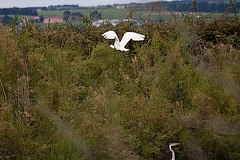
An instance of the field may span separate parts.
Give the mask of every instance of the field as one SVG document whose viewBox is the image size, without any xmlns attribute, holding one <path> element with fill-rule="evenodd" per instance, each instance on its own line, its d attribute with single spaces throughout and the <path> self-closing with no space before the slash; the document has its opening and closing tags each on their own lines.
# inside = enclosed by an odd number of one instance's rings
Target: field
<svg viewBox="0 0 240 160">
<path fill-rule="evenodd" d="M 123 9 L 118 9 L 120 10 L 114 9 L 101 9 L 97 10 L 100 11 L 102 13 L 103 19 L 110 19 L 108 20 L 115 19 L 124 19 L 126 16 L 125 10 Z M 63 13 L 67 10 L 54 10 L 50 11 L 40 11 L 38 12 L 39 16 L 57 16 L 63 18 Z M 91 12 L 95 11 L 96 9 L 92 8 L 94 9 L 84 9 L 72 10 L 68 10 L 72 13 L 80 12 L 81 13 L 86 17 L 88 17 L 89 16 Z"/>
<path fill-rule="evenodd" d="M 155 21 L 167 21 L 174 17 L 174 16 L 180 18 L 183 16 L 184 12 L 171 12 L 169 11 L 165 8 L 155 8 L 154 10 L 141 8 L 137 8 L 128 10 L 124 9 L 118 9 L 102 7 L 94 7 L 90 8 L 91 7 L 87 8 L 78 9 L 60 10 L 46 10 L 38 11 L 38 16 L 48 17 L 52 17 L 56 16 L 60 18 L 64 18 L 64 13 L 65 11 L 69 11 L 72 13 L 79 13 L 83 14 L 86 18 L 89 18 L 93 20 L 91 21 L 97 21 L 97 19 L 92 17 L 90 17 L 92 13 L 92 12 L 97 11 L 102 15 L 101 19 L 108 20 L 123 20 L 127 18 L 133 19 L 136 20 L 144 21 L 144 19 L 147 19 Z M 200 13 L 203 15 L 211 15 L 211 18 L 214 18 L 219 17 L 223 14 L 215 12 L 213 13 Z M 69 21 L 73 23 L 75 25 L 79 25 L 80 23 L 80 18 L 76 18 L 75 20 L 70 19 L 73 17 L 70 17 Z M 14 18 L 15 15 L 7 15 L 10 17 Z M 36 17 L 34 16 L 25 16 L 31 18 Z M 227 14 L 232 16 L 232 13 Z M 0 17 L 5 17 L 2 15 L 0 15 Z M 195 13 L 189 13 L 194 15 Z M 20 16 L 24 16 L 26 15 L 22 15 Z"/>
<path fill-rule="evenodd" d="M 130 22 L 125 21 L 118 26 L 103 24 L 99 27 L 93 27 L 91 19 L 80 19 L 75 22 L 81 24 L 76 26 L 69 22 L 58 24 L 50 24 L 43 26 L 33 23 L 20 24 L 18 19 L 7 26 L 0 26 L 0 151 L 0 159 L 77 159 L 127 159 L 171 159 L 172 155 L 168 147 L 169 143 L 177 142 L 181 145 L 173 147 L 178 160 L 210 159 L 219 160 L 240 160 L 240 49 L 240 19 L 236 14 L 221 14 L 217 17 L 210 14 L 193 13 L 173 14 L 164 23 L 154 20 L 143 12 L 137 11 L 128 14 L 142 19 L 141 26 L 132 26 Z M 113 29 L 120 38 L 127 31 L 135 32 L 145 35 L 145 40 L 137 42 L 131 41 L 126 46 L 130 51 L 122 52 L 108 47 L 115 42 L 102 38 L 102 33 Z M 101 9 L 103 19 L 124 19 L 126 15 L 125 10 Z M 40 11 L 39 15 L 50 16 L 55 15 L 61 17 L 64 11 Z M 79 10 L 83 15 L 88 16 L 89 10 Z M 157 19 L 160 15 L 153 15 Z M 78 12 L 76 9 L 70 12 Z"/>
<path fill-rule="evenodd" d="M 132 10 L 119 9 L 107 8 L 91 8 L 87 9 L 80 9 L 68 10 L 69 11 L 72 13 L 80 12 L 81 13 L 86 17 L 89 17 L 92 11 L 99 11 L 102 15 L 102 19 L 106 19 L 110 20 L 114 19 L 118 19 L 122 20 L 126 18 Z M 61 18 L 63 18 L 63 14 L 66 10 L 49 10 L 47 11 L 38 11 L 38 15 L 41 16 L 47 17 L 48 16 L 57 16 Z M 147 18 L 145 17 L 149 16 L 150 10 L 148 11 L 140 9 L 135 9 L 135 11 L 134 13 L 142 17 L 143 18 Z M 170 18 L 171 13 L 167 11 L 164 11 L 167 9 L 162 9 L 161 14 L 163 16 L 167 15 Z M 151 17 L 153 19 L 156 17 L 160 17 L 153 14 Z M 158 11 L 157 13 L 159 13 Z M 136 16 L 135 18 L 137 18 Z"/>
<path fill-rule="evenodd" d="M 107 20 L 111 20 L 115 19 L 119 20 L 123 20 L 127 18 L 144 21 L 144 19 L 147 19 L 155 21 L 159 21 L 159 20 L 163 21 L 167 21 L 174 17 L 174 16 L 180 18 L 183 16 L 184 12 L 170 12 L 164 8 L 161 8 L 155 11 L 139 9 L 134 9 L 134 13 L 133 10 L 118 9 L 108 8 L 99 8 L 95 7 L 97 8 L 84 9 L 74 10 L 69 10 L 72 13 L 80 12 L 81 13 L 86 17 L 90 17 L 91 13 L 94 11 L 99 11 L 102 15 L 102 19 Z M 55 11 L 51 11 L 40 11 L 38 12 L 39 16 L 45 16 L 43 17 L 53 16 L 57 16 L 60 18 L 64 18 L 63 13 L 68 10 L 59 10 Z M 219 17 L 223 14 L 219 13 L 200 13 L 204 16 L 212 15 L 209 17 L 214 18 Z M 80 24 L 80 19 L 78 18 L 75 20 L 70 20 L 73 24 L 78 25 Z M 189 14 L 193 14 L 193 16 L 196 16 L 194 12 Z M 232 15 L 234 14 L 230 13 L 227 15 L 234 16 Z M 97 19 L 93 19 L 94 22 Z"/>
</svg>

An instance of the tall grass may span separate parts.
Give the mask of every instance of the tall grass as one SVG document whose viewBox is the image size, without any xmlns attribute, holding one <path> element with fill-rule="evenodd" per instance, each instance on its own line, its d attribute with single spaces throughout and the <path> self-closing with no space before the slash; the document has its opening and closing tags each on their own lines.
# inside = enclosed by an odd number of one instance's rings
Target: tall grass
<svg viewBox="0 0 240 160">
<path fill-rule="evenodd" d="M 86 26 L 75 27 L 71 23 L 59 24 L 40 27 L 34 24 L 27 24 L 19 32 L 17 27 L 13 28 L 5 26 L 0 26 L 0 78 L 1 82 L 0 99 L 0 155 L 1 159 L 171 159 L 171 154 L 167 146 L 171 142 L 181 142 L 180 146 L 174 149 L 178 159 L 240 159 L 239 122 L 239 83 L 240 67 L 239 34 L 236 30 L 237 27 L 227 28 L 233 24 L 239 27 L 239 20 L 228 17 L 209 20 L 202 17 L 198 20 L 185 14 L 185 19 L 174 19 L 164 23 L 146 21 L 141 27 L 132 27 L 130 22 L 124 22 L 117 27 L 102 25 L 95 29 L 89 20 L 85 19 Z M 111 29 L 115 30 L 120 36 L 127 31 L 132 31 L 147 35 L 144 42 L 130 42 L 127 47 L 131 51 L 122 53 L 109 47 L 110 41 L 102 39 L 101 34 Z"/>
</svg>

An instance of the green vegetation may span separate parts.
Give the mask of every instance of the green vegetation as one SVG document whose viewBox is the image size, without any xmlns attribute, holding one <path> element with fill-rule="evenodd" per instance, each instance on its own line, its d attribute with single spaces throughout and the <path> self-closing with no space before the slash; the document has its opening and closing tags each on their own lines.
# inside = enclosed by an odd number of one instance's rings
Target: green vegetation
<svg viewBox="0 0 240 160">
<path fill-rule="evenodd" d="M 124 9 L 118 9 L 120 10 L 109 8 L 111 9 L 101 9 L 97 10 L 101 13 L 102 13 L 102 19 L 106 19 L 110 20 L 115 19 L 121 19 L 121 20 L 125 18 L 126 18 L 126 13 Z M 63 16 L 63 14 L 65 10 L 55 10 L 51 11 L 40 11 L 38 12 L 39 16 L 57 16 L 61 18 L 65 18 Z M 91 12 L 95 11 L 94 7 L 93 9 L 84 9 L 72 10 L 68 10 L 72 13 L 80 12 L 81 13 L 86 17 L 89 17 L 91 13 Z M 79 19 L 78 20 L 79 22 Z"/>
<path fill-rule="evenodd" d="M 141 27 L 132 27 L 130 22 L 121 23 L 118 27 L 103 24 L 98 28 L 93 27 L 89 19 L 83 19 L 84 26 L 75 26 L 70 23 L 42 26 L 30 23 L 20 27 L 16 27 L 17 21 L 9 26 L 0 26 L 0 151 L 0 159 L 171 159 L 171 154 L 167 146 L 171 142 L 180 142 L 179 146 L 174 147 L 177 159 L 181 160 L 204 159 L 223 159 L 236 160 L 240 159 L 240 97 L 240 49 L 239 17 L 224 14 L 221 18 L 211 18 L 207 15 L 184 13 L 180 19 L 176 14 L 168 21 L 164 23 L 154 22 L 147 18 Z M 109 30 L 115 30 L 120 37 L 127 31 L 133 31 L 146 35 L 146 41 L 130 43 L 126 46 L 130 51 L 122 53 L 109 47 L 112 41 L 103 39 L 101 34 Z"/>
</svg>

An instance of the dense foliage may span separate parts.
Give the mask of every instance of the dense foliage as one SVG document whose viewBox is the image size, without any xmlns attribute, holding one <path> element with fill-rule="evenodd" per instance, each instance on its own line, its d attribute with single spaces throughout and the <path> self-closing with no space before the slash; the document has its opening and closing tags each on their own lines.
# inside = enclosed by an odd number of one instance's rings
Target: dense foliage
<svg viewBox="0 0 240 160">
<path fill-rule="evenodd" d="M 240 2 L 238 1 L 229 0 L 229 1 L 220 1 L 202 0 L 204 1 L 198 0 L 193 0 L 196 1 L 198 3 L 197 6 L 201 12 L 213 12 L 215 11 L 220 12 L 224 12 L 227 7 L 229 7 L 232 2 L 234 3 L 235 1 L 235 6 L 236 8 L 240 8 Z M 170 3 L 174 6 L 177 6 L 178 9 L 174 8 L 176 7 L 169 7 L 170 10 L 175 11 L 181 10 L 182 11 L 191 11 L 192 1 L 187 0 L 185 1 L 174 1 Z M 167 6 L 167 4 L 166 2 L 162 4 L 166 6 Z"/>
<path fill-rule="evenodd" d="M 132 27 L 130 22 L 125 22 L 116 27 L 104 23 L 99 28 L 94 28 L 88 19 L 84 19 L 85 26 L 74 27 L 71 23 L 50 25 L 41 28 L 36 24 L 27 24 L 19 28 L 15 26 L 0 26 L 0 151 L 0 158 L 5 159 L 171 159 L 171 154 L 167 146 L 171 142 L 179 142 L 180 146 L 174 148 L 178 160 L 207 159 L 227 159 L 236 160 L 240 159 L 240 97 L 240 70 L 239 29 L 240 25 L 239 18 L 226 15 L 222 18 L 215 18 L 211 19 L 200 14 L 197 19 L 191 14 L 185 14 L 182 19 L 178 19 L 176 15 L 169 21 L 164 23 L 154 22 L 148 19 L 139 27 Z M 120 37 L 127 31 L 132 31 L 147 35 L 144 42 L 130 42 L 127 47 L 131 50 L 123 53 L 109 47 L 112 41 L 103 39 L 101 34 L 109 30 L 115 30 Z"/>
<path fill-rule="evenodd" d="M 35 8 L 0 8 L 0 15 L 27 15 L 34 16 L 38 16 L 37 9 Z"/>
</svg>

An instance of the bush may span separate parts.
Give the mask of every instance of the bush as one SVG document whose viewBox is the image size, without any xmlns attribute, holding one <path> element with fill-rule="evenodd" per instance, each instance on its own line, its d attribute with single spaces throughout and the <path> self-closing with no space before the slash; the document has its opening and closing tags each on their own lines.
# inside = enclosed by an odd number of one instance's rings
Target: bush
<svg viewBox="0 0 240 160">
<path fill-rule="evenodd" d="M 118 27 L 103 25 L 97 28 L 92 27 L 90 20 L 84 18 L 85 26 L 76 27 L 69 23 L 51 25 L 40 27 L 33 24 L 27 24 L 21 31 L 13 30 L 6 26 L 0 26 L 0 87 L 0 98 L 3 103 L 0 104 L 0 157 L 4 159 L 10 158 L 15 159 L 170 159 L 171 155 L 167 145 L 171 142 L 181 142 L 180 146 L 173 148 L 178 159 L 218 159 L 239 159 L 239 101 L 239 52 L 238 44 L 239 36 L 236 29 L 240 22 L 232 19 L 214 19 L 208 22 L 204 18 L 200 23 L 186 16 L 184 20 L 178 18 L 179 24 L 170 21 L 163 24 L 158 22 L 144 23 L 142 27 L 132 27 L 129 22 L 122 23 Z M 121 36 L 126 31 L 134 31 L 146 35 L 146 40 L 142 42 L 130 42 L 127 47 L 131 48 L 129 52 L 122 53 L 109 47 L 113 42 L 109 40 L 104 40 L 101 34 L 110 29 L 115 31 Z M 215 35 L 225 35 L 221 40 Z M 181 31 L 187 28 L 189 32 Z"/>
</svg>

